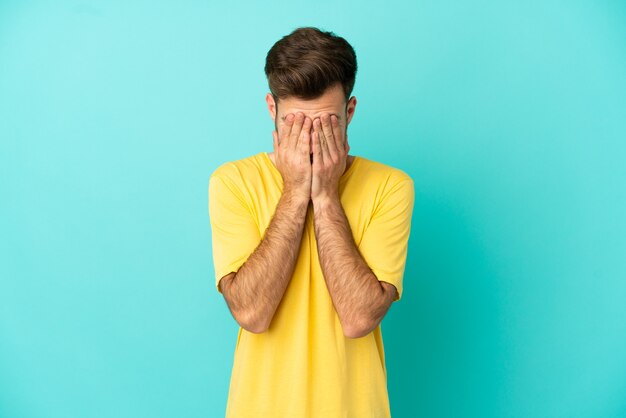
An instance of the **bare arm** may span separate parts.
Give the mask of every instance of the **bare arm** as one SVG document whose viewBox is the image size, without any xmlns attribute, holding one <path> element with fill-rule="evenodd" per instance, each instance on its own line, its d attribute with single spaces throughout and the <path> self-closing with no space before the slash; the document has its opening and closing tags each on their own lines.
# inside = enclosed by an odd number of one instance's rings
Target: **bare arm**
<svg viewBox="0 0 626 418">
<path fill-rule="evenodd" d="M 310 200 L 311 176 L 310 153 L 310 136 L 311 120 L 299 111 L 297 115 L 288 114 L 285 121 L 280 128 L 280 133 L 273 131 L 276 166 L 283 179 L 283 192 L 271 221 L 261 242 L 235 274 L 224 281 L 223 292 L 231 312 L 240 325 L 251 332 L 260 333 L 268 329 L 294 270 L 299 252 L 307 210 Z"/>
<path fill-rule="evenodd" d="M 221 287 L 228 306 L 233 316 L 241 326 L 251 332 L 258 333 L 266 331 L 283 296 L 294 270 L 299 251 L 308 206 L 308 202 L 298 194 L 285 190 L 280 199 L 273 217 L 260 244 L 243 264 L 236 274 L 232 273 L 221 280 Z"/>
<path fill-rule="evenodd" d="M 350 338 L 358 338 L 368 334 L 379 324 L 385 315 L 396 295 L 397 290 L 394 285 L 378 280 L 361 256 L 354 242 L 348 221 L 338 197 L 314 200 L 314 221 L 318 252 L 325 280 L 334 305 L 339 317 L 345 335 Z"/>
<path fill-rule="evenodd" d="M 339 198 L 338 184 L 346 166 L 349 147 L 346 134 L 345 126 L 340 126 L 337 117 L 326 113 L 314 120 L 312 138 L 313 164 L 312 193 L 315 232 L 320 263 L 329 292 L 343 328 L 344 335 L 350 338 L 358 338 L 367 334 L 380 323 L 396 296 L 397 290 L 394 285 L 380 281 L 369 267 L 357 249 L 353 239 L 349 224 Z"/>
</svg>

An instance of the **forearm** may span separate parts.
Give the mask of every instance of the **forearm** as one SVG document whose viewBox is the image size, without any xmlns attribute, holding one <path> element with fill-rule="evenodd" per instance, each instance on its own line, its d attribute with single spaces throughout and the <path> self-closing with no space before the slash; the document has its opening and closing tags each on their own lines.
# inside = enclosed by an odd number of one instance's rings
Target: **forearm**
<svg viewBox="0 0 626 418">
<path fill-rule="evenodd" d="M 348 221 L 340 201 L 338 197 L 314 201 L 314 221 L 318 252 L 321 266 L 327 287 L 343 328 L 346 335 L 353 335 L 371 326 L 384 312 L 382 301 L 384 297 L 384 291 L 378 280 L 361 256 L 354 242 Z"/>
<path fill-rule="evenodd" d="M 236 273 L 228 290 L 231 310 L 240 316 L 246 324 L 252 324 L 251 328 L 263 331 L 267 329 L 282 298 L 293 273 L 299 252 L 308 205 L 308 201 L 296 194 L 285 189 L 278 203 L 274 214 L 260 243 Z"/>
</svg>

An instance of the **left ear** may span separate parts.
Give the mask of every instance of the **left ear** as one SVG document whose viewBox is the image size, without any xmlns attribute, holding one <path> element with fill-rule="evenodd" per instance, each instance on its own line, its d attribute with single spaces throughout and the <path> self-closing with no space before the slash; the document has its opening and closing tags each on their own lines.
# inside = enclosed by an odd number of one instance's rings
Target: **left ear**
<svg viewBox="0 0 626 418">
<path fill-rule="evenodd" d="M 347 117 L 346 126 L 349 124 L 354 114 L 355 109 L 357 102 L 356 96 L 352 96 L 348 101 L 346 107 L 346 113 Z"/>
</svg>

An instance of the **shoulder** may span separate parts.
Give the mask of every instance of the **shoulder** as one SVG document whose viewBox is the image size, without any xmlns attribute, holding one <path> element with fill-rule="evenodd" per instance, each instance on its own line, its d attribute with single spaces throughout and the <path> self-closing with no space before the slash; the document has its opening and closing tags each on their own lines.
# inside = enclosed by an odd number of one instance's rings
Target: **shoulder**
<svg viewBox="0 0 626 418">
<path fill-rule="evenodd" d="M 406 171 L 398 167 L 378 161 L 373 160 L 362 156 L 358 156 L 359 162 L 358 164 L 359 178 L 366 182 L 371 182 L 380 184 L 382 183 L 386 189 L 396 186 L 400 184 L 413 185 L 413 179 Z"/>
<path fill-rule="evenodd" d="M 246 177 L 250 175 L 250 172 L 258 171 L 260 162 L 261 153 L 230 161 L 224 162 L 217 166 L 210 174 L 210 179 L 216 178 L 216 177 L 223 181 L 237 184 L 243 182 Z"/>
</svg>

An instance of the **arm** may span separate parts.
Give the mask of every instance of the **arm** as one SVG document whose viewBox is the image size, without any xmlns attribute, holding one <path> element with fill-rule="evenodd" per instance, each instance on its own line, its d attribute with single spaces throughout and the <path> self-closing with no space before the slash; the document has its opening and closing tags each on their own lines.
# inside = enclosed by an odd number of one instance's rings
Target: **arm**
<svg viewBox="0 0 626 418">
<path fill-rule="evenodd" d="M 358 338 L 364 336 L 376 328 L 385 315 L 396 296 L 396 288 L 391 284 L 379 281 L 363 259 L 355 245 L 349 225 L 338 196 L 314 200 L 314 221 L 318 252 L 325 280 L 332 300 L 341 322 L 345 335 L 350 338 Z"/>
<path fill-rule="evenodd" d="M 289 114 L 280 126 L 280 133 L 273 131 L 276 166 L 283 179 L 283 191 L 271 221 L 266 230 L 264 236 L 254 250 L 249 250 L 247 257 L 235 274 L 231 273 L 222 278 L 222 292 L 232 314 L 240 325 L 251 332 L 260 333 L 268 329 L 294 270 L 298 255 L 307 211 L 310 199 L 310 183 L 311 173 L 309 151 L 310 147 L 309 136 L 311 121 L 300 112 L 296 115 Z M 239 212 L 240 222 L 225 224 L 220 237 L 225 235 L 229 238 L 218 243 L 238 250 L 238 244 L 242 242 L 244 248 L 250 248 L 250 235 L 254 228 L 250 215 L 234 204 L 234 210 Z"/>
<path fill-rule="evenodd" d="M 224 297 L 233 316 L 241 326 L 251 332 L 260 333 L 266 331 L 283 296 L 294 270 L 301 242 L 308 204 L 308 200 L 303 199 L 301 195 L 285 190 L 280 199 L 273 217 L 260 244 L 243 264 L 236 274 L 232 273 L 224 278 L 221 282 Z"/>
<path fill-rule="evenodd" d="M 346 336 L 354 338 L 362 337 L 378 326 L 394 300 L 398 300 L 402 291 L 400 286 L 406 255 L 406 241 L 408 237 L 412 201 L 412 188 L 399 188 L 403 193 L 387 193 L 378 213 L 371 221 L 357 249 L 339 197 L 338 184 L 345 169 L 348 152 L 350 147 L 347 141 L 346 126 L 340 125 L 336 116 L 329 116 L 327 112 L 314 121 L 312 139 L 313 162 L 312 197 L 314 208 L 315 231 L 320 262 L 329 292 Z"/>
</svg>

